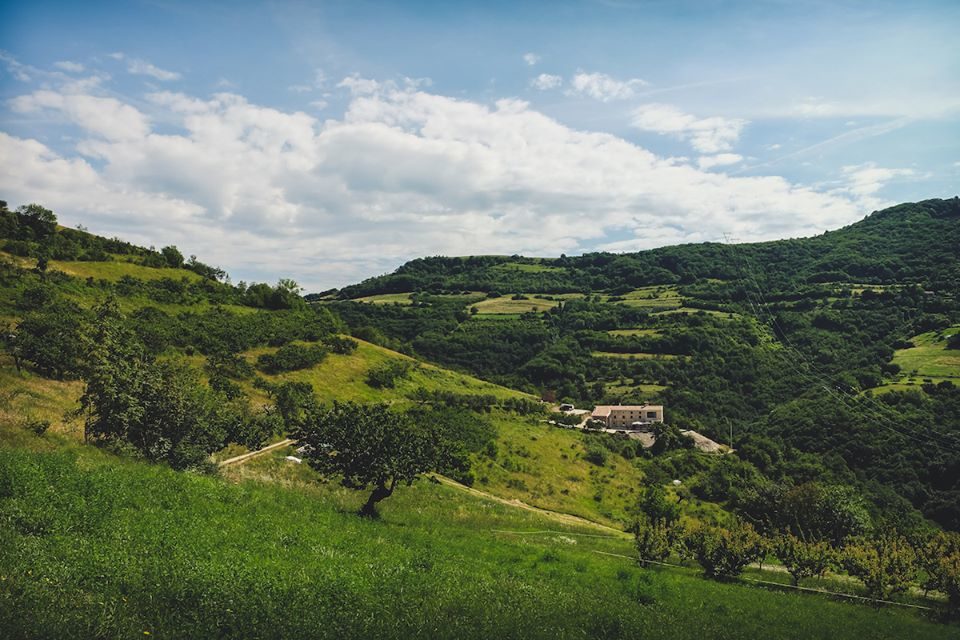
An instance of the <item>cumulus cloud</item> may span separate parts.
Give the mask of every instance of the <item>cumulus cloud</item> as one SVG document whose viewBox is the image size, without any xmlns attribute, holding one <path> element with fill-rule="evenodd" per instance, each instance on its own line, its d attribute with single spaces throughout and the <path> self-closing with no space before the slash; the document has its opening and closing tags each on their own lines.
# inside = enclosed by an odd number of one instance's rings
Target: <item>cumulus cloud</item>
<svg viewBox="0 0 960 640">
<path fill-rule="evenodd" d="M 722 153 L 717 155 L 707 156 L 701 156 L 697 161 L 697 165 L 702 169 L 710 169 L 715 167 L 726 166 L 739 163 L 743 160 L 743 156 L 732 153 Z"/>
<path fill-rule="evenodd" d="M 573 95 L 584 95 L 603 102 L 632 98 L 635 94 L 635 89 L 647 85 L 646 81 L 636 78 L 625 80 L 619 80 L 603 73 L 587 73 L 582 71 L 575 74 L 570 80 L 568 94 Z"/>
<path fill-rule="evenodd" d="M 541 56 L 532 52 L 528 52 L 523 55 L 523 59 L 526 64 L 530 66 L 536 65 L 540 60 Z"/>
<path fill-rule="evenodd" d="M 876 193 L 870 185 L 883 178 L 874 167 L 851 168 L 849 189 L 825 192 L 791 183 L 780 177 L 735 177 L 668 159 L 612 134 L 572 129 L 513 98 L 486 104 L 431 93 L 411 83 L 379 82 L 352 75 L 340 84 L 353 93 L 343 117 L 320 120 L 304 112 L 272 109 L 227 92 L 201 98 L 173 91 L 147 94 L 149 117 L 136 106 L 108 96 L 45 88 L 16 98 L 11 106 L 23 113 L 47 113 L 61 118 L 78 129 L 74 146 L 55 150 L 40 141 L 3 134 L 0 138 L 0 189 L 11 203 L 42 202 L 56 210 L 67 224 L 82 222 L 95 231 L 156 245 L 173 243 L 246 279 L 292 275 L 312 290 L 341 285 L 388 270 L 404 260 L 421 255 L 494 253 L 552 255 L 597 249 L 632 250 L 670 243 L 714 240 L 726 231 L 748 240 L 815 233 L 860 218 L 865 211 L 863 199 Z M 669 130 L 697 139 L 706 130 L 688 126 Z"/>
<path fill-rule="evenodd" d="M 563 81 L 562 77 L 545 73 L 539 75 L 531 80 L 530 85 L 534 88 L 541 91 L 551 90 L 559 87 L 562 85 Z"/>
<path fill-rule="evenodd" d="M 700 118 L 686 113 L 671 105 L 654 103 L 642 105 L 632 111 L 631 124 L 636 128 L 661 134 L 673 135 L 689 142 L 694 149 L 705 154 L 713 154 L 731 149 L 733 144 L 739 139 L 742 130 L 747 123 L 746 120 L 721 117 Z"/>
</svg>

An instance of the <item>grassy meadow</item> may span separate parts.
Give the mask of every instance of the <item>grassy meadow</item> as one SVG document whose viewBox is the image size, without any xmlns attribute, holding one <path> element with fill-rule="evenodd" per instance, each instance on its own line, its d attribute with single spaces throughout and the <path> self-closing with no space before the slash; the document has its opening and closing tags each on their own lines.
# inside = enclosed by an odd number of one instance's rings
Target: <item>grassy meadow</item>
<svg viewBox="0 0 960 640">
<path fill-rule="evenodd" d="M 603 536 L 594 528 L 572 526 L 425 480 L 403 488 L 383 504 L 379 521 L 353 515 L 363 496 L 332 483 L 319 482 L 308 468 L 274 457 L 229 471 L 225 477 L 201 476 L 114 457 L 107 453 L 47 436 L 39 438 L 5 426 L 0 431 L 0 596 L 0 626 L 9 638 L 247 637 L 252 638 L 706 638 L 955 638 L 958 627 L 935 623 L 916 611 L 890 608 L 879 610 L 815 596 L 705 580 L 692 570 L 640 569 L 633 560 L 629 539 Z"/>
</svg>

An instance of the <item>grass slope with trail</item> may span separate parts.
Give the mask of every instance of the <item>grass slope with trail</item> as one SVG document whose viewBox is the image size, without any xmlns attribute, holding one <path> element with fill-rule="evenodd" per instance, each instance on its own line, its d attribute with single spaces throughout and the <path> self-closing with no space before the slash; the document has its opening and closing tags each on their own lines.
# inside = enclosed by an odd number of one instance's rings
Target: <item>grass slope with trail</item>
<svg viewBox="0 0 960 640">
<path fill-rule="evenodd" d="M 804 637 L 809 638 L 949 638 L 957 629 L 929 621 L 916 612 L 896 609 L 875 610 L 818 597 L 708 581 L 685 572 L 639 569 L 633 562 L 595 552 L 631 555 L 629 541 L 593 537 L 597 530 L 562 525 L 533 514 L 422 480 L 384 504 L 380 520 L 359 519 L 354 513 L 361 496 L 331 484 L 318 483 L 306 467 L 268 459 L 232 481 L 175 472 L 160 466 L 124 460 L 94 449 L 3 427 L 0 433 L 0 563 L 0 625 L 8 637 L 207 637 L 229 635 L 264 638 L 492 638 L 704 638 Z M 555 530 L 553 534 L 525 536 L 503 532 Z"/>
</svg>

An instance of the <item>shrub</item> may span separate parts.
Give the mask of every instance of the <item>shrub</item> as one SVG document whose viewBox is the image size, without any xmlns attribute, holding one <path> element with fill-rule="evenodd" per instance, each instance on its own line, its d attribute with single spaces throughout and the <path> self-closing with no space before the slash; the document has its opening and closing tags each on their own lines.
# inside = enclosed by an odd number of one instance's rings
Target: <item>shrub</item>
<svg viewBox="0 0 960 640">
<path fill-rule="evenodd" d="M 376 388 L 392 388 L 396 386 L 396 381 L 407 377 L 414 367 L 412 362 L 405 360 L 394 360 L 373 368 L 367 374 L 366 381 L 369 386 Z"/>
<path fill-rule="evenodd" d="M 341 355 L 348 355 L 354 352 L 358 348 L 358 343 L 354 340 L 347 337 L 337 335 L 333 335 L 324 339 L 323 342 L 333 353 Z"/>
<path fill-rule="evenodd" d="M 916 565 L 916 553 L 906 539 L 898 535 L 882 534 L 874 538 L 854 538 L 845 548 L 842 557 L 842 566 L 853 576 L 861 580 L 870 596 L 884 601 L 894 594 L 906 590 L 913 578 Z"/>
<path fill-rule="evenodd" d="M 264 354 L 257 358 L 257 367 L 267 373 L 272 374 L 309 368 L 318 364 L 326 357 L 329 352 L 326 348 L 318 345 L 304 346 L 293 344 L 289 344 L 279 348 L 274 354 Z"/>
<path fill-rule="evenodd" d="M 749 523 L 738 523 L 731 528 L 711 527 L 703 527 L 692 532 L 689 544 L 695 555 L 697 561 L 704 570 L 705 576 L 713 578 L 731 578 L 740 575 L 749 563 L 759 559 L 763 551 L 761 539 Z"/>
<path fill-rule="evenodd" d="M 585 460 L 597 466 L 603 466 L 606 464 L 608 457 L 607 451 L 603 448 L 592 443 L 588 448 L 584 457 Z"/>
<path fill-rule="evenodd" d="M 788 533 L 777 538 L 773 545 L 773 552 L 791 575 L 794 585 L 798 585 L 801 579 L 809 577 L 822 576 L 829 567 L 833 561 L 834 555 L 832 547 L 827 542 L 807 542 Z"/>
<path fill-rule="evenodd" d="M 651 561 L 661 562 L 669 556 L 671 551 L 671 538 L 670 525 L 663 520 L 651 522 L 638 522 L 635 526 L 635 545 L 641 565 Z"/>
<path fill-rule="evenodd" d="M 40 437 L 48 430 L 51 425 L 51 421 L 31 416 L 27 416 L 23 422 L 23 427 L 31 431 Z"/>
</svg>

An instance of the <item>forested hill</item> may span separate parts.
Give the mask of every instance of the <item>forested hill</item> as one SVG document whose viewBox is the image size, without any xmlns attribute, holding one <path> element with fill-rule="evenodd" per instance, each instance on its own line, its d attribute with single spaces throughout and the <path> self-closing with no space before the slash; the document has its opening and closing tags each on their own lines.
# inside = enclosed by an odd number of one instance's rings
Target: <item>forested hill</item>
<svg viewBox="0 0 960 640">
<path fill-rule="evenodd" d="M 947 527 L 960 527 L 960 199 L 954 198 L 899 205 L 873 214 L 856 224 L 809 238 L 747 244 L 695 244 L 617 255 L 600 253 L 554 259 L 493 256 L 421 259 L 321 299 L 360 337 L 514 388 L 582 405 L 663 402 L 669 421 L 733 444 L 746 465 L 713 480 L 701 493 L 761 520 L 769 516 L 762 505 L 775 503 L 777 492 L 812 481 L 855 486 L 885 513 L 909 513 L 912 507 Z M 754 482 L 761 475 L 778 483 L 774 486 Z"/>
<path fill-rule="evenodd" d="M 661 284 L 688 284 L 700 279 L 737 279 L 747 270 L 768 286 L 777 289 L 811 283 L 917 283 L 927 289 L 956 291 L 960 284 L 960 268 L 956 256 L 960 240 L 960 201 L 957 197 L 902 204 L 875 213 L 850 226 L 815 237 L 728 246 L 716 243 L 680 245 L 626 254 L 591 253 L 576 257 L 534 258 L 514 256 L 429 257 L 412 260 L 391 273 L 343 288 L 338 296 L 345 298 L 414 291 L 468 290 L 487 292 L 568 292 L 609 291 Z"/>
</svg>

